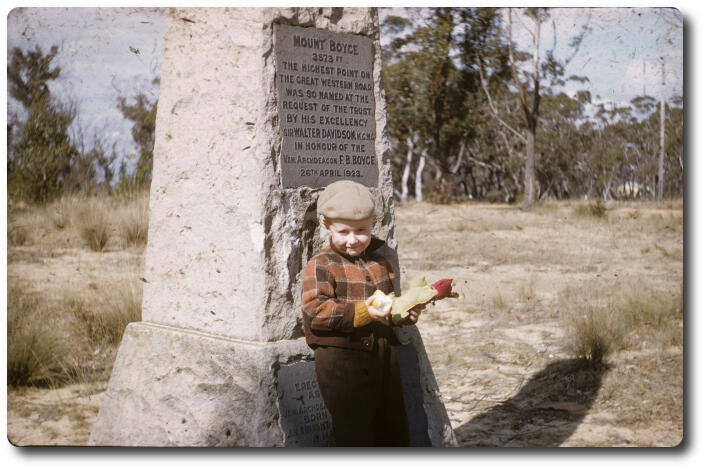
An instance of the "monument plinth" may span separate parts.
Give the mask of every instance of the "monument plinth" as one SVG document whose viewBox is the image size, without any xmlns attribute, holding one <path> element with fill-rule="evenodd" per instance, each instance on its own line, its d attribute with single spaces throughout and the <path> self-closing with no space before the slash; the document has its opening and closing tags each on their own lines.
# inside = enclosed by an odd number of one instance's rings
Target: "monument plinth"
<svg viewBox="0 0 706 470">
<path fill-rule="evenodd" d="M 305 446 L 332 445 L 328 414 L 316 386 L 311 353 L 303 338 L 300 316 L 300 284 L 303 265 L 325 242 L 316 215 L 316 199 L 323 186 L 339 179 L 351 179 L 371 187 L 380 216 L 374 234 L 388 243 L 388 256 L 396 261 L 392 186 L 387 151 L 377 14 L 374 8 L 188 8 L 168 10 L 150 197 L 150 223 L 145 265 L 142 322 L 130 324 L 124 334 L 104 401 L 91 434 L 91 444 L 127 446 Z M 417 329 L 404 328 L 400 359 L 413 445 L 455 445 L 455 439 Z"/>
</svg>

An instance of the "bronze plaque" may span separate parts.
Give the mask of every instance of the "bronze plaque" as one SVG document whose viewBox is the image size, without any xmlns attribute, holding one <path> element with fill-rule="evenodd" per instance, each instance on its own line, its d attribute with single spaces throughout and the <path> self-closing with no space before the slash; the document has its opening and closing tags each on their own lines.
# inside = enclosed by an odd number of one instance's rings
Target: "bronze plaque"
<svg viewBox="0 0 706 470">
<path fill-rule="evenodd" d="M 338 180 L 349 179 L 373 188 L 378 185 L 378 165 L 375 150 L 375 116 L 374 87 L 372 75 L 373 63 L 373 44 L 371 39 L 358 35 L 277 24 L 275 30 L 276 79 L 278 98 L 278 106 L 282 143 L 280 155 L 282 186 L 286 188 L 305 186 L 317 188 Z"/>
</svg>

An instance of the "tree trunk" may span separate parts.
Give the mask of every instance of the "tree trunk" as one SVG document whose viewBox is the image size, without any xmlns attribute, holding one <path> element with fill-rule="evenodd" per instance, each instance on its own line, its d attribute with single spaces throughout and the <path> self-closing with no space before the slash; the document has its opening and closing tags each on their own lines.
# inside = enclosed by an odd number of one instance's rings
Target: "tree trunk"
<svg viewBox="0 0 706 470">
<path fill-rule="evenodd" d="M 423 151 L 421 156 L 419 160 L 415 176 L 415 199 L 418 203 L 423 201 L 423 182 L 422 180 L 423 176 L 423 172 L 425 165 L 426 155 L 426 151 Z"/>
<path fill-rule="evenodd" d="M 524 177 L 524 192 L 523 209 L 527 210 L 531 209 L 534 203 L 534 188 L 535 186 L 534 181 L 535 177 L 534 173 L 535 147 L 535 134 L 528 128 L 527 134 L 525 172 Z"/>
<path fill-rule="evenodd" d="M 414 141 L 412 137 L 408 137 L 406 141 L 407 145 L 407 154 L 406 161 L 402 176 L 401 183 L 401 197 L 402 202 L 406 202 L 408 198 L 408 181 L 411 169 L 412 157 L 413 157 Z"/>
<path fill-rule="evenodd" d="M 663 201 L 664 178 L 664 165 L 665 143 L 665 70 L 664 59 L 662 58 L 661 67 L 662 65 L 662 95 L 660 103 L 660 145 L 659 150 L 658 173 L 658 186 L 657 197 L 659 202 Z"/>
</svg>

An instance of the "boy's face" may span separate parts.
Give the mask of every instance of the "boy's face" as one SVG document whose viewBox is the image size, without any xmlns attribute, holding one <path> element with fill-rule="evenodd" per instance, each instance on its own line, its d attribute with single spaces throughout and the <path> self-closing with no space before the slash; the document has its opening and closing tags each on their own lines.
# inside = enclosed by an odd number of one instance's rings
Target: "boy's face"
<svg viewBox="0 0 706 470">
<path fill-rule="evenodd" d="M 336 250 L 349 256 L 356 257 L 360 255 L 370 244 L 372 240 L 372 229 L 377 218 L 374 216 L 366 219 L 356 221 L 344 219 L 324 219 L 324 224 L 329 233 L 332 246 Z"/>
</svg>

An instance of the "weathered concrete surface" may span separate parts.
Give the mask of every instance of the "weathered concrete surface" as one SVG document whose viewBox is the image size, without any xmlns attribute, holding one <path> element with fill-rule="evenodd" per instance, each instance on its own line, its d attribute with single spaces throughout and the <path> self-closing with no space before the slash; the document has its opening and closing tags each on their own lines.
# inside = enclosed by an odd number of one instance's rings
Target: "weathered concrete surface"
<svg viewBox="0 0 706 470">
<path fill-rule="evenodd" d="M 265 343 L 252 343 L 140 322 L 130 324 L 125 332 L 105 401 L 111 405 L 102 407 L 92 431 L 90 444 L 129 446 L 280 446 L 284 442 L 279 420 L 275 378 L 278 365 L 310 357 L 310 350 L 302 341 L 293 340 Z"/>
<path fill-rule="evenodd" d="M 157 120 L 153 178 L 150 205 L 150 224 L 146 262 L 143 320 L 253 341 L 267 341 L 298 337 L 301 333 L 298 323 L 299 277 L 308 257 L 322 245 L 315 213 L 315 201 L 320 188 L 280 189 L 279 147 L 280 139 L 275 81 L 274 22 L 366 35 L 377 40 L 377 17 L 374 9 L 360 8 L 208 8 L 170 10 L 166 26 L 165 48 Z M 396 249 L 393 227 L 392 188 L 386 151 L 384 98 L 382 94 L 380 49 L 375 53 L 374 72 L 377 135 L 376 152 L 379 159 L 381 189 L 375 189 L 381 216 L 377 234 Z"/>
</svg>

